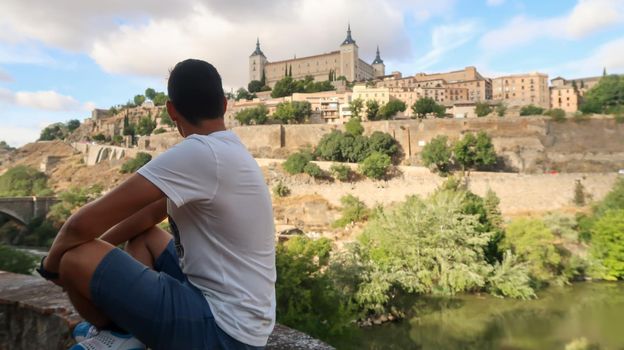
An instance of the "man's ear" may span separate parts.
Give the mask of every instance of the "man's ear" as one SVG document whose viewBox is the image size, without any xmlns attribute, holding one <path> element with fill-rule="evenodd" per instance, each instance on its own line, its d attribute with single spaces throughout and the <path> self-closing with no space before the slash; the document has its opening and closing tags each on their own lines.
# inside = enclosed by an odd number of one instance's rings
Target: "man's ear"
<svg viewBox="0 0 624 350">
<path fill-rule="evenodd" d="M 166 108 L 169 115 L 172 120 L 177 123 L 177 122 L 179 118 L 179 114 L 172 102 L 169 100 L 167 100 L 166 103 Z"/>
<path fill-rule="evenodd" d="M 224 107 L 223 112 L 224 110 L 224 114 L 227 110 L 228 102 L 227 97 L 224 96 L 224 102 L 223 100 Z"/>
</svg>

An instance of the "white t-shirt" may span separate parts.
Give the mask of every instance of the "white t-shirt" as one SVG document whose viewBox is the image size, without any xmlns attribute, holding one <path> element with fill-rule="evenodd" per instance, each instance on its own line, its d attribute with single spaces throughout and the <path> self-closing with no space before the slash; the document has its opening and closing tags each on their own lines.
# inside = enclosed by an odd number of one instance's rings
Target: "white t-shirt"
<svg viewBox="0 0 624 350">
<path fill-rule="evenodd" d="M 233 338 L 252 346 L 264 346 L 275 324 L 275 282 L 276 278 L 275 261 L 274 226 L 271 199 L 261 171 L 253 158 L 235 134 L 229 131 L 220 131 L 205 135 L 191 135 L 144 166 L 138 172 L 165 193 L 168 198 L 167 209 L 179 232 L 178 252 L 182 269 L 192 283 L 203 292 L 219 327 Z"/>
</svg>

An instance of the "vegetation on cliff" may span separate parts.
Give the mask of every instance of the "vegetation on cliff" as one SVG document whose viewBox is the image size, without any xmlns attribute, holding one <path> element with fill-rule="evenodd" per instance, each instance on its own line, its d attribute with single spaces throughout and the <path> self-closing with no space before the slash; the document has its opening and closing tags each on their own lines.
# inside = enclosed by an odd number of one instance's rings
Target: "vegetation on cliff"
<svg viewBox="0 0 624 350">
<path fill-rule="evenodd" d="M 25 166 L 16 166 L 6 171 L 4 174 L 0 175 L 0 196 L 3 197 L 30 196 L 45 196 L 52 195 L 53 191 L 49 189 L 47 183 L 48 179 L 47 175 L 33 168 Z"/>
</svg>

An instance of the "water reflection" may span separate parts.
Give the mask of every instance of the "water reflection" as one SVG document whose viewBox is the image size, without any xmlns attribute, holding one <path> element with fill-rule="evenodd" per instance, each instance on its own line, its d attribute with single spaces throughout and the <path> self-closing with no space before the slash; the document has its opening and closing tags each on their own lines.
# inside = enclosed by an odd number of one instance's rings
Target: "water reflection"
<svg viewBox="0 0 624 350">
<path fill-rule="evenodd" d="M 337 344 L 339 349 L 387 349 L 486 350 L 490 349 L 519 350 L 565 349 L 566 344 L 580 338 L 586 338 L 590 344 L 597 344 L 602 349 L 624 350 L 624 283 L 580 283 L 572 286 L 549 289 L 541 293 L 539 299 L 530 301 L 507 300 L 486 296 L 463 296 L 452 299 L 423 297 L 412 300 L 408 319 L 402 322 L 364 329 L 357 338 Z"/>
</svg>

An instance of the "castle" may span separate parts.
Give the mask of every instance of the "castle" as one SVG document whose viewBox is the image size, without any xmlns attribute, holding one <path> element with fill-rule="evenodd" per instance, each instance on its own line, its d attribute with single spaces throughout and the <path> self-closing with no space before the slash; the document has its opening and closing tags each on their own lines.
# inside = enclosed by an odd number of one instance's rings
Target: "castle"
<svg viewBox="0 0 624 350">
<path fill-rule="evenodd" d="M 307 76 L 313 76 L 315 80 L 320 81 L 327 80 L 331 77 L 336 78 L 343 76 L 349 81 L 361 81 L 385 76 L 385 65 L 380 55 L 378 46 L 375 60 L 370 64 L 359 58 L 357 45 L 351 34 L 351 29 L 349 24 L 346 37 L 340 46 L 339 50 L 317 55 L 273 62 L 269 62 L 260 48 L 259 38 L 256 44 L 256 48 L 249 58 L 249 77 L 250 81 L 256 80 L 260 81 L 264 78 L 266 85 L 273 87 L 277 81 L 288 75 L 295 79 L 302 79 Z"/>
</svg>

